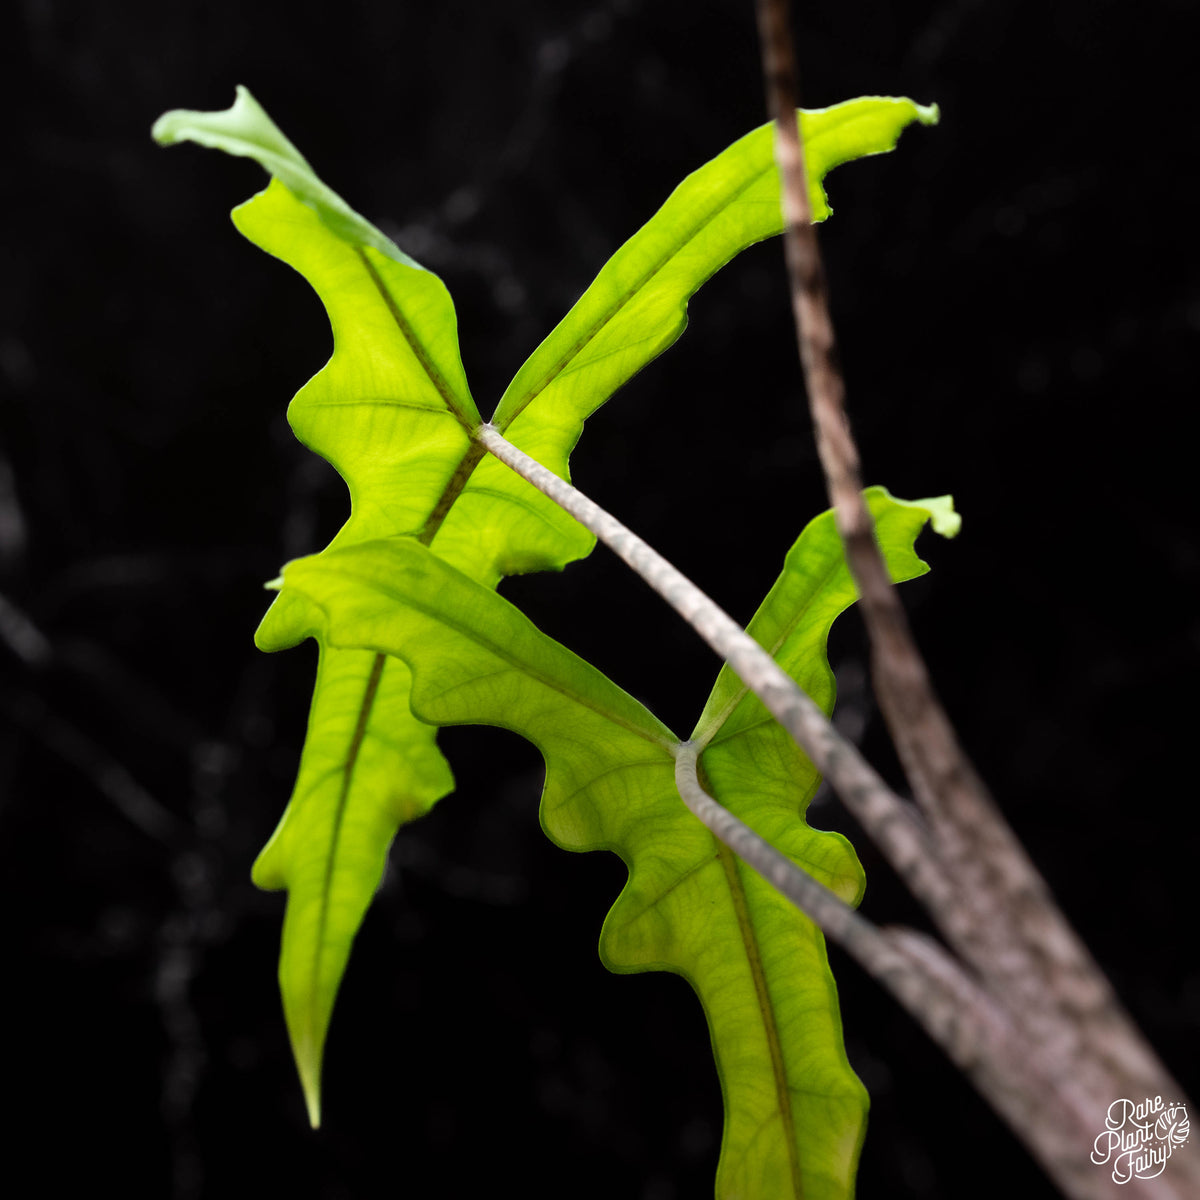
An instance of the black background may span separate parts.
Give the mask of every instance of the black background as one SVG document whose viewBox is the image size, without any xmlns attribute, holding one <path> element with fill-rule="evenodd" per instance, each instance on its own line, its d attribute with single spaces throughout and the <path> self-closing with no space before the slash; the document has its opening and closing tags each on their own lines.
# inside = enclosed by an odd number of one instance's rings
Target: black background
<svg viewBox="0 0 1200 1200">
<path fill-rule="evenodd" d="M 730 0 L 598 0 L 594 3 L 212 2 L 88 5 L 26 0 L 8 9 L 0 334 L 0 941 L 4 954 L 4 1091 L 19 1113 L 0 1137 L 7 1175 L 29 1158 L 45 1195 L 85 1194 L 104 1182 L 133 1197 L 467 1195 L 685 1197 L 710 1195 L 721 1105 L 699 1005 L 678 978 L 608 976 L 594 953 L 600 923 L 624 876 L 616 858 L 562 854 L 537 829 L 540 759 L 515 737 L 471 728 L 443 736 L 460 791 L 399 839 L 386 883 L 359 940 L 328 1043 L 325 1129 L 307 1131 L 274 988 L 281 897 L 254 891 L 248 868 L 286 802 L 303 731 L 313 654 L 263 657 L 250 644 L 269 579 L 284 559 L 321 547 L 346 515 L 341 482 L 290 439 L 283 408 L 331 348 L 323 311 L 302 280 L 237 237 L 224 214 L 264 182 L 257 166 L 193 148 L 157 150 L 148 127 L 167 107 L 225 108 L 245 82 L 331 186 L 447 281 L 458 306 L 464 358 L 481 411 L 616 248 L 686 174 L 765 118 L 751 5 Z M 905 497 L 953 492 L 966 523 L 957 543 L 923 544 L 934 571 L 905 594 L 943 696 L 1001 804 L 1139 1022 L 1193 1095 L 1200 996 L 1192 890 L 1197 557 L 1192 416 L 1200 301 L 1193 261 L 1196 4 L 969 0 L 898 5 L 841 0 L 806 7 L 798 18 L 805 104 L 881 92 L 941 103 L 941 127 L 908 131 L 895 154 L 841 168 L 829 181 L 836 216 L 822 229 L 843 356 L 868 478 Z M 742 255 L 695 297 L 690 332 L 591 421 L 572 462 L 577 479 L 746 620 L 801 525 L 824 506 L 795 360 L 778 242 Z M 874 1095 L 859 1194 L 902 1198 L 1051 1193 L 1022 1150 L 889 999 L 837 955 L 849 1055 Z M 558 576 L 507 581 L 503 592 L 686 733 L 716 669 L 694 637 L 602 550 Z M 862 640 L 851 615 L 831 647 L 849 714 L 874 761 L 894 770 L 862 686 Z M 921 919 L 831 799 L 811 819 L 849 831 L 868 868 L 867 914 L 880 922 Z"/>
</svg>

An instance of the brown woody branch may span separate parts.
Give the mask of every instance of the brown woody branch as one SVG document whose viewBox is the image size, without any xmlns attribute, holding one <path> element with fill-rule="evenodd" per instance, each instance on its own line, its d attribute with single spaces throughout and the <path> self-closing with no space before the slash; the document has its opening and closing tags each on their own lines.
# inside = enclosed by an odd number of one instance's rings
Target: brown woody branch
<svg viewBox="0 0 1200 1200">
<path fill-rule="evenodd" d="M 1121 1097 L 1183 1100 L 1182 1092 L 1129 1019 L 1092 957 L 1061 913 L 1041 876 L 1004 820 L 965 754 L 936 695 L 876 543 L 871 515 L 862 499 L 860 461 L 846 412 L 824 272 L 809 205 L 802 141 L 796 117 L 797 86 L 786 0 L 756 0 L 769 108 L 776 127 L 776 157 L 781 172 L 785 249 L 799 349 L 820 458 L 869 636 L 875 692 L 911 787 L 929 826 L 934 866 L 951 882 L 951 901 L 924 902 L 950 944 L 973 970 L 969 973 L 939 958 L 939 969 L 956 972 L 967 1004 L 974 973 L 1015 1030 L 1024 1062 L 1003 1062 L 996 1044 L 979 1046 L 967 1073 L 1033 1152 L 1056 1183 L 1071 1197 L 1200 1195 L 1200 1161 L 1195 1154 L 1174 1156 L 1163 1175 L 1119 1189 L 1088 1157 L 1110 1102 Z"/>
</svg>

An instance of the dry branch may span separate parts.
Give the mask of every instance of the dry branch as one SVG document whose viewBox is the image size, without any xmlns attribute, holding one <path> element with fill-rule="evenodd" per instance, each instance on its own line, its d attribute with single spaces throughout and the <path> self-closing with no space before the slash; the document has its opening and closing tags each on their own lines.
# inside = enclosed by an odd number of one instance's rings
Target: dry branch
<svg viewBox="0 0 1200 1200">
<path fill-rule="evenodd" d="M 959 986 L 964 1005 L 984 1004 L 970 976 L 979 977 L 989 1001 L 1005 1014 L 1014 1038 L 965 1046 L 955 1059 L 1026 1144 L 1069 1197 L 1200 1195 L 1200 1159 L 1186 1152 L 1172 1158 L 1163 1174 L 1118 1188 L 1106 1170 L 1089 1160 L 1095 1137 L 1103 1130 L 1108 1106 L 1120 1097 L 1185 1102 L 1185 1097 L 1121 1007 L 1110 985 L 1053 900 L 1049 889 L 1007 824 L 962 749 L 934 690 L 876 543 L 871 516 L 862 498 L 860 462 L 846 410 L 824 270 L 809 207 L 802 141 L 795 115 L 798 96 L 786 0 L 757 0 L 763 67 L 782 180 L 785 252 L 800 355 L 822 468 L 870 640 L 874 689 L 913 793 L 927 821 L 932 870 L 943 872 L 951 893 L 919 897 L 968 968 L 937 958 L 948 985 Z M 989 1028 L 989 1022 L 968 1022 L 966 1027 Z"/>
</svg>

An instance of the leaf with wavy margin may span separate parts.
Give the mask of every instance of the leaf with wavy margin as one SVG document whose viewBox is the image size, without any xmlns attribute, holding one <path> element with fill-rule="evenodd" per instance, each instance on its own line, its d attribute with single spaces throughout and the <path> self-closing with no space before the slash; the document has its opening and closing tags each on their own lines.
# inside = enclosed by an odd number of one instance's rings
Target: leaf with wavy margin
<svg viewBox="0 0 1200 1200">
<path fill-rule="evenodd" d="M 174 111 L 159 118 L 153 134 L 164 145 L 186 140 L 257 160 L 274 177 L 266 189 L 233 212 L 235 224 L 248 239 L 303 273 L 328 310 L 336 347 L 328 364 L 294 397 L 288 416 L 299 439 L 337 467 L 349 486 L 352 513 L 330 548 L 399 535 L 410 537 L 489 588 L 503 575 L 562 566 L 589 553 L 595 540 L 549 501 L 480 449 L 472 436 L 480 421 L 459 357 L 455 311 L 446 287 L 331 191 L 243 87 L 231 109 L 213 113 Z M 258 885 L 289 890 L 279 976 L 290 1035 L 312 1122 L 318 1123 L 321 1063 L 330 1014 L 355 934 L 382 875 L 387 849 L 398 825 L 424 813 L 454 785 L 431 729 L 409 713 L 409 670 L 396 658 L 324 645 L 321 615 L 304 595 L 284 587 L 256 635 L 262 648 L 282 648 L 314 635 L 322 645 L 308 732 L 294 791 L 282 821 L 253 868 Z M 780 232 L 779 190 L 769 126 L 763 125 L 687 178 L 652 219 L 620 249 L 564 319 L 522 367 L 500 403 L 493 422 L 516 443 L 566 479 L 569 457 L 587 416 L 683 331 L 688 298 L 723 263 L 749 244 Z M 829 212 L 820 180 L 829 169 L 854 157 L 890 150 L 907 123 L 936 121 L 936 110 L 891 98 L 867 98 L 801 115 L 816 215 Z"/>
<path fill-rule="evenodd" d="M 333 551 L 288 565 L 283 580 L 323 612 L 326 644 L 401 656 L 413 670 L 412 711 L 431 724 L 489 724 L 516 731 L 537 745 L 547 764 L 540 818 L 549 837 L 568 850 L 614 850 L 628 866 L 629 880 L 605 921 L 600 952 L 612 971 L 670 970 L 686 977 L 700 997 L 708 1019 L 727 1112 L 716 1195 L 754 1200 L 850 1197 L 868 1098 L 845 1058 L 836 993 L 819 929 L 725 848 L 686 810 L 674 787 L 674 759 L 681 743 L 661 722 L 597 670 L 543 634 L 509 602 L 465 577 L 412 539 L 389 539 Z M 814 767 L 727 667 L 723 669 L 692 739 L 704 745 L 700 764 L 717 799 L 849 903 L 859 902 L 864 881 L 854 852 L 842 836 L 809 828 L 803 814 L 819 780 Z M 748 629 L 828 712 L 833 706 L 833 681 L 825 652 L 830 625 L 856 597 L 831 512 L 809 523 L 787 557 L 783 572 Z M 881 547 L 896 581 L 927 571 L 911 545 L 928 518 L 945 531 L 956 522 L 948 498 L 909 504 L 876 487 L 867 492 Z"/>
</svg>

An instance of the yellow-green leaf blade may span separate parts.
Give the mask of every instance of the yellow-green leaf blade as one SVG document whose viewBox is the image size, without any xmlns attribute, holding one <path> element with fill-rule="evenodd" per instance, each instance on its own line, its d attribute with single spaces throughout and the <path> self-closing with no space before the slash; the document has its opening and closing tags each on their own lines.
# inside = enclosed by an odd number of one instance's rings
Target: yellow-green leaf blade
<svg viewBox="0 0 1200 1200">
<path fill-rule="evenodd" d="M 782 232 L 779 177 L 774 157 L 772 126 L 765 124 L 744 137 L 682 181 L 655 216 L 615 253 L 572 309 L 522 366 L 499 403 L 493 421 L 514 443 L 559 474 L 563 459 L 562 443 L 573 445 L 583 421 L 619 387 L 676 340 L 687 324 L 687 301 L 712 274 L 747 246 Z M 832 168 L 858 157 L 892 150 L 902 130 L 915 120 L 928 125 L 938 120 L 936 107 L 924 107 L 904 98 L 864 97 L 822 110 L 800 111 L 814 220 L 823 220 L 830 212 L 821 180 Z"/>
<path fill-rule="evenodd" d="M 413 717 L 409 707 L 410 675 L 405 662 L 369 651 L 344 650 L 322 645 L 303 759 L 294 791 L 279 826 L 255 862 L 251 877 L 263 889 L 288 889 L 279 963 L 280 990 L 291 1044 L 312 1125 L 320 1124 L 323 1051 L 332 1011 L 356 933 L 382 879 L 388 849 L 399 826 L 423 814 L 453 788 L 453 777 L 435 742 L 435 730 Z M 305 596 L 289 594 L 287 604 L 307 603 Z"/>
<path fill-rule="evenodd" d="M 350 489 L 351 515 L 334 542 L 344 545 L 390 533 L 433 538 L 443 497 L 454 498 L 479 418 L 460 362 L 454 307 L 442 281 L 416 263 L 328 188 L 245 89 L 239 88 L 235 105 L 221 113 L 172 112 L 156 123 L 154 135 L 166 144 L 187 140 L 257 160 L 273 177 L 267 188 L 234 211 L 234 223 L 249 240 L 297 270 L 313 287 L 328 312 L 335 344 L 331 360 L 295 397 L 288 412 L 298 438 L 337 467 Z M 318 1120 L 321 1055 L 330 1013 L 355 932 L 378 884 L 396 825 L 423 812 L 452 788 L 452 776 L 436 747 L 435 730 L 413 718 L 408 705 L 408 670 L 403 663 L 322 646 L 306 741 L 293 794 L 277 831 L 253 868 L 258 884 L 289 890 L 280 960 L 280 984 L 288 1024 L 311 1118 Z M 261 624 L 256 641 L 265 649 L 282 649 L 319 630 L 308 601 L 282 590 Z"/>
<path fill-rule="evenodd" d="M 790 904 L 735 858 L 685 809 L 674 788 L 674 737 L 615 685 L 545 636 L 504 600 L 460 575 L 417 544 L 398 540 L 359 545 L 288 565 L 289 586 L 305 593 L 324 616 L 327 644 L 402 656 L 414 669 L 413 711 L 437 724 L 490 723 L 517 731 L 539 746 L 548 764 L 541 823 L 556 843 L 573 850 L 612 849 L 627 863 L 630 877 L 605 922 L 600 949 L 606 965 L 616 971 L 669 970 L 687 977 L 705 1007 L 725 1099 L 726 1122 L 717 1192 L 723 1198 L 850 1197 L 867 1098 L 845 1058 L 836 993 L 820 932 Z M 716 796 L 796 862 L 852 903 L 862 894 L 861 868 L 843 837 L 808 827 L 802 813 L 817 780 L 814 769 L 774 723 L 763 729 L 741 684 L 724 670 L 696 733 L 708 743 L 701 762 Z M 830 513 L 806 527 L 754 624 L 792 674 L 820 683 L 828 626 L 853 597 Z M 911 542 L 937 505 L 908 505 L 872 488 L 868 495 L 894 576 L 905 579 L 924 570 Z M 827 710 L 833 702 L 831 682 L 820 697 Z"/>
<path fill-rule="evenodd" d="M 742 863 L 726 875 L 732 894 L 741 888 L 746 919 L 738 928 L 761 947 L 762 959 L 775 965 L 754 983 L 762 997 L 762 1030 L 710 1009 L 715 1039 L 740 1048 L 729 1052 L 775 1062 L 772 1039 L 787 1043 L 786 1030 L 802 1020 L 812 1036 L 820 1029 L 832 1050 L 815 1065 L 784 1058 L 774 1093 L 760 1089 L 735 1111 L 730 1107 L 717 1194 L 739 1196 L 760 1171 L 773 1171 L 783 1195 L 852 1195 L 854 1171 L 865 1122 L 867 1097 L 844 1056 L 836 992 L 820 931 Z M 691 738 L 702 747 L 700 763 L 708 784 L 721 803 L 850 904 L 859 903 L 865 882 L 851 845 L 838 834 L 812 830 L 802 818 L 821 779 L 813 764 L 726 665 Z M 832 511 L 810 521 L 787 555 L 782 572 L 747 629 L 827 714 L 833 711 L 835 685 L 825 652 L 832 623 L 858 596 L 844 558 Z M 890 575 L 898 583 L 929 570 L 912 546 L 925 523 L 935 517 L 942 533 L 958 519 L 948 498 L 913 503 L 897 500 L 880 487 L 865 492 Z M 751 1161 L 736 1150 L 773 1121 L 786 1125 L 789 1110 L 795 1132 L 794 1154 L 785 1138 L 774 1141 Z M 807 1177 L 802 1190 L 784 1191 L 783 1182 L 797 1163 L 821 1163 L 819 1184 Z M 816 1154 L 811 1144 L 818 1127 L 824 1153 Z M 717 1020 L 729 1026 L 717 1034 Z M 781 978 L 797 982 L 780 987 Z"/>
<path fill-rule="evenodd" d="M 479 458 L 469 436 L 479 419 L 459 361 L 454 310 L 444 286 L 328 189 L 243 88 L 234 107 L 222 113 L 171 113 L 155 125 L 161 142 L 189 140 L 256 159 L 275 177 L 267 189 L 234 213 L 245 236 L 305 274 L 328 309 L 336 345 L 332 360 L 295 399 L 288 415 L 300 439 L 335 464 L 350 487 L 353 512 L 334 544 L 342 548 L 383 536 L 405 535 L 430 544 L 437 555 L 489 586 L 504 574 L 558 567 L 591 551 L 592 537 L 495 460 Z M 375 654 L 323 644 L 310 728 L 292 802 L 254 874 L 266 886 L 288 886 L 290 894 L 281 965 L 286 1010 L 311 1111 L 316 1111 L 321 1045 L 354 930 L 374 890 L 396 823 L 424 811 L 452 785 L 430 730 L 409 713 L 406 667 Z M 691 177 L 655 219 L 623 248 L 555 334 L 534 355 L 507 393 L 511 437 L 564 476 L 584 418 L 636 370 L 677 337 L 685 322 L 687 296 L 741 247 L 779 230 L 778 201 L 759 203 L 763 178 L 730 179 L 730 163 L 753 174 L 770 158 L 768 130 L 759 130 L 748 157 L 725 154 Z M 813 180 L 848 158 L 889 148 L 904 123 L 934 116 L 907 101 L 874 99 L 805 115 Z M 286 587 L 259 628 L 259 645 L 278 649 L 312 634 L 323 642 L 322 616 Z M 715 202 L 702 224 L 680 241 L 680 205 L 706 187 L 731 186 L 746 202 Z M 608 844 L 606 823 L 591 833 L 578 805 L 551 816 L 564 842 Z M 600 311 L 602 320 L 531 394 L 524 384 L 562 349 L 563 331 L 585 329 Z M 647 272 L 646 254 L 662 256 L 664 232 L 676 247 Z M 814 207 L 824 215 L 823 193 L 815 183 Z"/>
<path fill-rule="evenodd" d="M 188 141 L 232 155 L 252 158 L 318 214 L 333 234 L 350 245 L 369 246 L 399 262 L 417 266 L 391 240 L 357 213 L 319 179 L 310 165 L 245 87 L 237 86 L 234 104 L 229 109 L 212 112 L 189 110 L 172 110 L 158 119 L 152 129 L 152 137 L 163 146 Z"/>
</svg>

